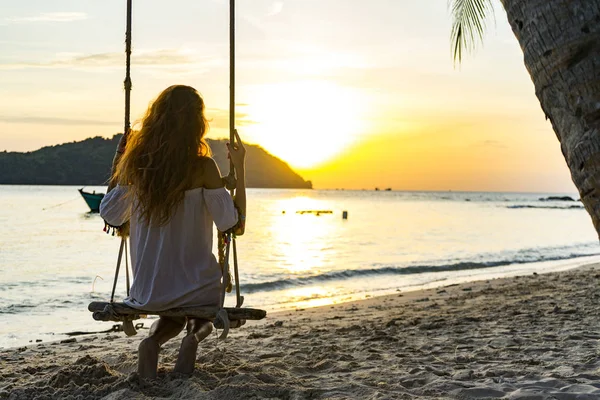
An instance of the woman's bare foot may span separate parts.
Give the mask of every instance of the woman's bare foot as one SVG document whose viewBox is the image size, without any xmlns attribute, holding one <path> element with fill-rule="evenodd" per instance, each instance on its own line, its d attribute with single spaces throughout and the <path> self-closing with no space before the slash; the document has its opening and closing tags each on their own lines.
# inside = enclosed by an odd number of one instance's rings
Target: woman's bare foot
<svg viewBox="0 0 600 400">
<path fill-rule="evenodd" d="M 190 334 L 185 336 L 182 341 L 174 371 L 175 372 L 188 375 L 193 373 L 196 358 L 197 350 L 199 343 L 194 334 Z"/>
<path fill-rule="evenodd" d="M 147 337 L 140 342 L 138 350 L 138 373 L 141 379 L 153 379 L 157 377 L 158 357 L 160 349 L 160 344 L 152 337 Z"/>
<path fill-rule="evenodd" d="M 195 366 L 195 361 L 199 342 L 206 338 L 213 331 L 213 326 L 211 321 L 192 318 L 189 318 L 187 324 L 187 335 L 183 338 L 174 372 L 185 374 L 192 374 Z"/>
<path fill-rule="evenodd" d="M 182 331 L 186 323 L 186 318 L 173 318 L 161 316 L 158 320 L 153 323 L 150 329 L 149 336 L 140 342 L 138 353 L 138 373 L 141 379 L 153 379 L 157 377 L 158 357 L 160 347 L 170 339 L 176 336 Z"/>
</svg>

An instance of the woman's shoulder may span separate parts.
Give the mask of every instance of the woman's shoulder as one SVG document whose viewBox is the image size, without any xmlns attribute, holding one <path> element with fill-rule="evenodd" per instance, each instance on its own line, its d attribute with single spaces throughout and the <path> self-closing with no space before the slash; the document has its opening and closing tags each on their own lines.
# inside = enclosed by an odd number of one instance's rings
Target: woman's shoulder
<svg viewBox="0 0 600 400">
<path fill-rule="evenodd" d="M 193 181 L 192 188 L 197 188 L 202 187 L 210 189 L 220 188 L 224 186 L 217 163 L 215 161 L 212 157 L 204 156 L 199 156 L 196 161 L 196 162 L 193 174 Z"/>
</svg>

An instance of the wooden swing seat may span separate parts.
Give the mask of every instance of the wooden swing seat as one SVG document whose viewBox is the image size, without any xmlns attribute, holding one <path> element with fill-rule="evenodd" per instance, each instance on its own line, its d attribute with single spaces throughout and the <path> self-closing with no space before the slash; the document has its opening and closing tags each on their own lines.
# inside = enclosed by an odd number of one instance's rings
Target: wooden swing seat
<svg viewBox="0 0 600 400">
<path fill-rule="evenodd" d="M 88 306 L 88 310 L 93 313 L 94 320 L 101 321 L 120 321 L 125 317 L 132 319 L 138 319 L 145 315 L 154 315 L 172 317 L 190 317 L 214 321 L 220 308 L 218 307 L 184 307 L 174 308 L 162 311 L 150 311 L 133 308 L 121 302 L 91 302 Z M 266 317 L 266 311 L 262 309 L 226 307 L 225 309 L 231 321 L 242 320 L 260 320 Z M 110 305 L 113 312 L 107 312 L 105 307 Z"/>
</svg>

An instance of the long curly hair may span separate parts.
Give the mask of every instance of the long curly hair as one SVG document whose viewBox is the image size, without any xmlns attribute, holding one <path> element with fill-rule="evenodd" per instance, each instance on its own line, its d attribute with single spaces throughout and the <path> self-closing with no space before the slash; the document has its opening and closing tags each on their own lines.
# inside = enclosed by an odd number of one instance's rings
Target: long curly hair
<svg viewBox="0 0 600 400">
<path fill-rule="evenodd" d="M 182 85 L 175 85 L 165 89 L 149 107 L 141 122 L 141 129 L 130 131 L 124 151 L 116 167 L 114 180 L 121 185 L 131 185 L 130 195 L 134 196 L 141 218 L 151 224 L 164 225 L 169 221 L 175 209 L 184 198 L 185 191 L 189 189 L 192 182 L 193 172 L 199 156 L 210 156 L 210 149 L 204 139 L 208 126 L 204 113 L 205 106 L 202 97 L 194 88 Z"/>
</svg>

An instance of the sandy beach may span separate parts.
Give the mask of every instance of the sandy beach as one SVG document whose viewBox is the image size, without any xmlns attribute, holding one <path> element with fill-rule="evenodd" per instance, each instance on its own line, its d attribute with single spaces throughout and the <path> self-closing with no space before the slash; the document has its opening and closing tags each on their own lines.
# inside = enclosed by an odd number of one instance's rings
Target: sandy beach
<svg viewBox="0 0 600 400">
<path fill-rule="evenodd" d="M 73 338 L 65 342 L 45 343 L 0 351 L 0 399 L 307 399 L 487 399 L 496 398 L 532 400 L 545 399 L 600 399 L 599 341 L 600 337 L 600 267 L 597 263 L 564 272 L 491 280 L 367 299 L 357 302 L 272 314 L 264 321 L 252 322 L 233 332 L 225 342 L 218 342 L 214 334 L 201 344 L 195 371 L 191 378 L 171 374 L 180 340 L 170 341 L 162 350 L 158 380 L 141 383 L 136 375 L 136 346 L 147 330 L 131 338 L 116 333 Z"/>
</svg>

